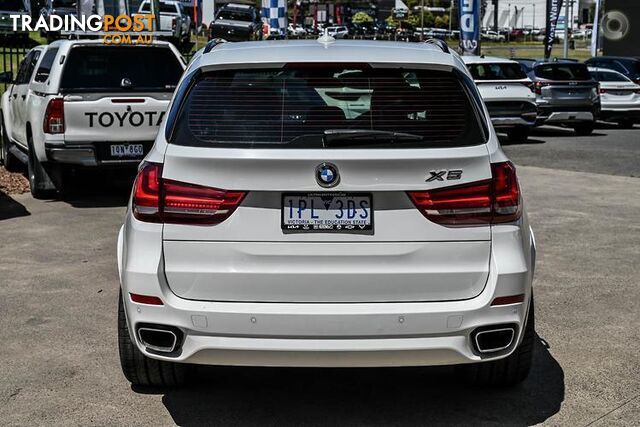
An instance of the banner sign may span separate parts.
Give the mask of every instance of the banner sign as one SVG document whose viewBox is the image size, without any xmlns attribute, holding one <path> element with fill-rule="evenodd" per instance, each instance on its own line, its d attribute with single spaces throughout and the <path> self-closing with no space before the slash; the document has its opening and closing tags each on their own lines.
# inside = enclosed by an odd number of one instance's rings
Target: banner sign
<svg viewBox="0 0 640 427">
<path fill-rule="evenodd" d="M 556 31 L 559 15 L 562 8 L 563 0 L 547 0 L 546 34 L 545 36 L 544 55 L 545 59 L 549 59 L 551 54 L 552 49 L 555 38 Z M 568 32 L 565 27 L 565 36 L 567 36 Z"/>
<path fill-rule="evenodd" d="M 460 49 L 463 55 L 480 55 L 480 18 L 481 0 L 459 0 L 459 4 L 460 40 Z"/>
<path fill-rule="evenodd" d="M 270 31 L 276 32 L 282 35 L 286 33 L 288 24 L 287 13 L 287 4 L 286 0 L 262 0 L 262 14 L 263 22 L 269 26 Z"/>
</svg>

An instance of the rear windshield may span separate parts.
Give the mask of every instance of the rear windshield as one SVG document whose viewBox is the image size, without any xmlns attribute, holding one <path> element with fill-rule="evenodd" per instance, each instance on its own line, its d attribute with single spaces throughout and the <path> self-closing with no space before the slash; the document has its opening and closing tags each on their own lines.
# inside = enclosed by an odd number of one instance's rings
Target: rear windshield
<svg viewBox="0 0 640 427">
<path fill-rule="evenodd" d="M 469 64 L 468 68 L 474 80 L 520 80 L 526 78 L 526 75 L 519 64 L 515 63 L 481 63 L 479 64 Z"/>
<path fill-rule="evenodd" d="M 616 73 L 604 71 L 599 71 L 597 72 L 591 72 L 592 76 L 599 82 L 631 82 L 628 78 L 623 75 Z"/>
<path fill-rule="evenodd" d="M 217 18 L 220 19 L 226 20 L 247 21 L 252 21 L 252 16 L 250 12 L 241 10 L 226 9 L 220 11 Z"/>
<path fill-rule="evenodd" d="M 179 61 L 175 54 L 167 47 L 129 46 L 80 46 L 72 49 L 66 59 L 60 88 L 67 92 L 82 91 L 173 91 L 183 71 Z"/>
<path fill-rule="evenodd" d="M 573 64 L 565 63 L 559 64 L 554 63 L 550 64 L 543 64 L 535 67 L 535 75 L 540 78 L 552 80 L 590 80 L 591 78 L 590 74 L 586 65 L 582 64 Z"/>
<path fill-rule="evenodd" d="M 290 66 L 283 69 L 249 70 L 229 70 L 206 73 L 197 80 L 185 100 L 174 129 L 172 142 L 181 145 L 228 147 L 320 148 L 329 146 L 328 137 L 333 140 L 331 146 L 387 148 L 444 147 L 475 145 L 485 143 L 477 109 L 469 99 L 461 81 L 453 73 L 433 70 L 388 69 L 375 69 L 346 66 Z M 348 136 L 350 132 L 357 134 L 352 138 Z M 393 133 L 403 133 L 396 138 Z"/>
<path fill-rule="evenodd" d="M 22 0 L 0 0 L 0 10 L 7 11 L 25 11 L 26 9 Z"/>
<path fill-rule="evenodd" d="M 161 2 L 159 3 L 160 9 L 160 13 L 167 13 L 174 14 L 178 13 L 178 10 L 176 9 L 176 5 L 172 3 L 167 3 Z M 140 8 L 140 12 L 146 13 L 150 13 L 151 9 L 150 3 L 148 2 L 144 2 Z"/>
</svg>

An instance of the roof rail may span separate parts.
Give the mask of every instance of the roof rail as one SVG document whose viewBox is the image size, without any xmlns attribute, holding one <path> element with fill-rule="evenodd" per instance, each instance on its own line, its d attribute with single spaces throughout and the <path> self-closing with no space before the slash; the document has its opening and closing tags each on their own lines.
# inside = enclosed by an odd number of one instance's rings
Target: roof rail
<svg viewBox="0 0 640 427">
<path fill-rule="evenodd" d="M 431 44 L 435 45 L 441 49 L 444 53 L 450 53 L 449 47 L 448 46 L 446 42 L 440 39 L 436 38 L 429 38 L 423 43 L 427 44 Z"/>
<path fill-rule="evenodd" d="M 220 38 L 216 38 L 209 41 L 208 41 L 204 48 L 203 53 L 204 54 L 208 53 L 212 50 L 217 46 L 217 45 L 228 42 L 224 39 Z"/>
</svg>

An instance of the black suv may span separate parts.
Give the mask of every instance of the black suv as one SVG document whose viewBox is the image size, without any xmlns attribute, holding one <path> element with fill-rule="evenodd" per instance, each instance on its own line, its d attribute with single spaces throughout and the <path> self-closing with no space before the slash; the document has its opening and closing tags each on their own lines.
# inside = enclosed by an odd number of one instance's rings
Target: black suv
<svg viewBox="0 0 640 427">
<path fill-rule="evenodd" d="M 585 64 L 590 67 L 610 69 L 621 73 L 630 79 L 636 84 L 640 84 L 640 59 L 631 57 L 600 56 L 602 57 L 595 57 L 585 61 Z"/>
<path fill-rule="evenodd" d="M 252 5 L 228 3 L 219 10 L 214 20 L 209 27 L 209 39 L 221 38 L 228 41 L 241 41 L 262 40 L 262 22 L 259 11 Z"/>
</svg>

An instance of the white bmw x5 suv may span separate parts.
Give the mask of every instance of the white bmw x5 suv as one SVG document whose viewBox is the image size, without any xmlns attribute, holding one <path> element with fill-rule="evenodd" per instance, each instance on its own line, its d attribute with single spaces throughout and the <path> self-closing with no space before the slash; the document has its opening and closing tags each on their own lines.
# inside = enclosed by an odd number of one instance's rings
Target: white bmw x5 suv
<svg viewBox="0 0 640 427">
<path fill-rule="evenodd" d="M 529 370 L 534 339 L 532 283 L 536 248 L 524 209 L 515 169 L 501 150 L 485 106 L 461 58 L 439 42 L 416 44 L 363 41 L 334 41 L 327 37 L 317 41 L 283 41 L 210 44 L 193 59 L 179 84 L 155 144 L 140 167 L 118 243 L 118 261 L 120 278 L 119 339 L 122 368 L 129 381 L 142 385 L 175 385 L 184 381 L 189 364 L 313 367 L 354 367 L 455 365 L 475 383 L 508 385 L 524 380 Z"/>
</svg>

